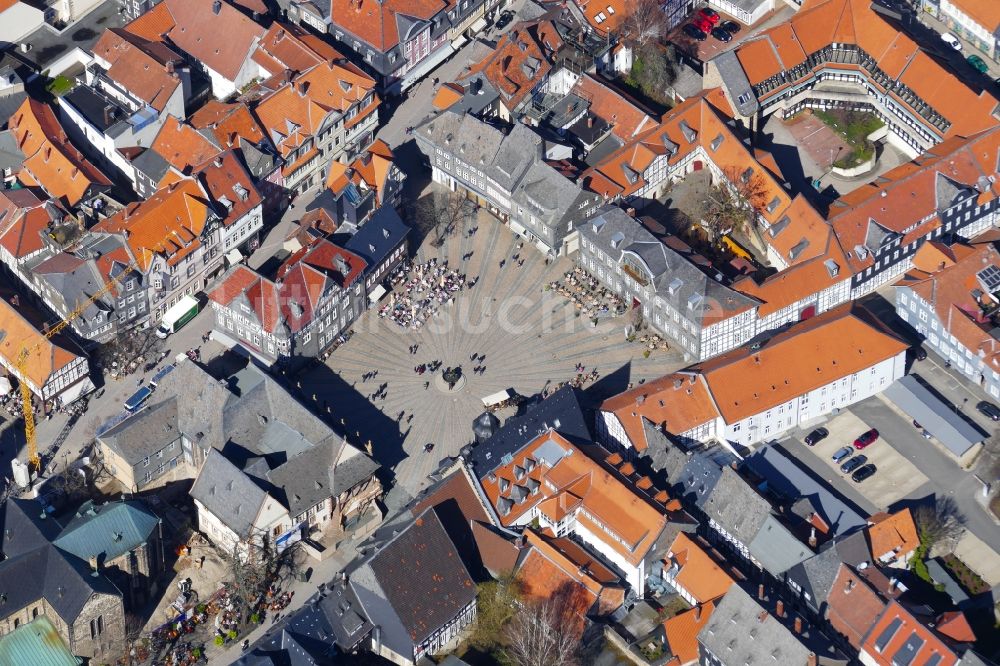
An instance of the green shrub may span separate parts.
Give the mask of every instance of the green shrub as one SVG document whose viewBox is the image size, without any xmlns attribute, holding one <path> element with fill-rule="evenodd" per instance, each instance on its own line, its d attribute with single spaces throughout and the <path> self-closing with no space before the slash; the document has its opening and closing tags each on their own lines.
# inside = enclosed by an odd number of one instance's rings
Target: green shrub
<svg viewBox="0 0 1000 666">
<path fill-rule="evenodd" d="M 225 640 L 222 636 L 217 635 L 214 641 L 217 646 L 221 646 L 224 644 Z"/>
</svg>

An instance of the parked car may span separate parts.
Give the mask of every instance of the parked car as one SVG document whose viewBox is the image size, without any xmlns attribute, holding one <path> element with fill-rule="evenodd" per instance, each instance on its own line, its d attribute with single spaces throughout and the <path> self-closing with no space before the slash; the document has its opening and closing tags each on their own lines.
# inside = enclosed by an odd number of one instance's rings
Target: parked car
<svg viewBox="0 0 1000 666">
<path fill-rule="evenodd" d="M 512 11 L 506 10 L 500 13 L 500 15 L 495 24 L 496 29 L 503 29 L 513 21 L 515 15 Z"/>
<path fill-rule="evenodd" d="M 704 41 L 708 35 L 693 24 L 689 23 L 684 26 L 683 33 L 689 37 L 698 41 Z"/>
<path fill-rule="evenodd" d="M 842 472 L 846 474 L 852 472 L 862 465 L 867 464 L 867 457 L 863 454 L 852 457 L 842 464 L 840 468 Z"/>
<path fill-rule="evenodd" d="M 958 38 L 953 35 L 949 33 L 943 33 L 941 36 L 942 41 L 943 41 L 957 51 L 961 51 L 963 47 L 961 43 Z"/>
<path fill-rule="evenodd" d="M 731 41 L 732 37 L 731 33 L 725 30 L 720 27 L 716 27 L 712 29 L 711 33 L 714 38 L 722 42 L 727 43 Z"/>
<path fill-rule="evenodd" d="M 833 454 L 832 458 L 833 462 L 838 463 L 850 456 L 853 452 L 852 448 L 848 446 L 844 446 Z"/>
<path fill-rule="evenodd" d="M 927 356 L 927 351 L 921 346 L 917 346 L 910 349 L 913 357 L 915 361 L 921 361 L 926 360 Z"/>
<path fill-rule="evenodd" d="M 975 69 L 979 72 L 983 74 L 987 73 L 989 70 L 988 66 L 982 58 L 977 55 L 973 54 L 966 58 L 967 62 Z"/>
<path fill-rule="evenodd" d="M 878 439 L 879 434 L 877 430 L 873 428 L 859 436 L 854 442 L 854 447 L 858 450 L 868 447 Z"/>
<path fill-rule="evenodd" d="M 742 29 L 739 23 L 731 20 L 726 20 L 721 23 L 718 27 L 719 27 L 733 34 L 738 33 Z"/>
<path fill-rule="evenodd" d="M 874 475 L 876 473 L 877 469 L 874 464 L 868 463 L 854 471 L 851 477 L 854 482 L 860 483 Z"/>
<path fill-rule="evenodd" d="M 720 15 L 714 10 L 708 7 L 703 7 L 697 12 L 696 17 L 706 20 L 712 24 L 713 26 L 718 23 L 721 19 Z"/>
<path fill-rule="evenodd" d="M 978 411 L 989 418 L 994 421 L 1000 421 L 1000 407 L 997 406 L 987 401 L 981 401 L 976 406 Z"/>
<path fill-rule="evenodd" d="M 695 18 L 692 22 L 693 25 L 701 31 L 707 34 L 711 33 L 713 28 L 713 24 L 709 21 L 705 19 L 701 18 Z"/>
<path fill-rule="evenodd" d="M 804 439 L 804 443 L 809 446 L 813 446 L 820 441 L 826 438 L 829 434 L 829 432 L 826 428 L 820 427 L 809 433 Z"/>
</svg>

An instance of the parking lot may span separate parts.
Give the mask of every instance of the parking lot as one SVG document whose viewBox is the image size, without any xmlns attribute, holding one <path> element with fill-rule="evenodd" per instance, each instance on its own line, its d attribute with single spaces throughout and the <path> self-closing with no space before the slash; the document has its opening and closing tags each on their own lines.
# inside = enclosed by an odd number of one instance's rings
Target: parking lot
<svg viewBox="0 0 1000 666">
<path fill-rule="evenodd" d="M 841 463 L 834 463 L 831 456 L 843 446 L 852 446 L 854 439 L 871 427 L 850 411 L 845 411 L 832 418 L 823 425 L 831 434 L 813 447 L 806 446 L 800 442 L 807 432 L 803 432 L 785 447 L 819 474 L 843 494 L 869 512 L 885 510 L 896 502 L 912 493 L 929 480 L 916 466 L 903 456 L 882 436 L 874 443 L 859 453 L 864 455 L 878 468 L 876 474 L 861 483 L 856 483 L 839 469 Z"/>
</svg>

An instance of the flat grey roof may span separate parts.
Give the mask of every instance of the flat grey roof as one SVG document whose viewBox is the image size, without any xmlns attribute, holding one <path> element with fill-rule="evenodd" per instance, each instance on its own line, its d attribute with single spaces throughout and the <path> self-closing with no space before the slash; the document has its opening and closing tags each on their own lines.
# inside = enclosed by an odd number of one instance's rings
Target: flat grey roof
<svg viewBox="0 0 1000 666">
<path fill-rule="evenodd" d="M 896 381 L 885 390 L 885 395 L 905 413 L 909 415 L 956 456 L 963 456 L 971 447 L 987 438 L 988 434 L 968 422 L 950 406 L 938 398 L 919 382 L 915 375 L 908 375 Z"/>
</svg>

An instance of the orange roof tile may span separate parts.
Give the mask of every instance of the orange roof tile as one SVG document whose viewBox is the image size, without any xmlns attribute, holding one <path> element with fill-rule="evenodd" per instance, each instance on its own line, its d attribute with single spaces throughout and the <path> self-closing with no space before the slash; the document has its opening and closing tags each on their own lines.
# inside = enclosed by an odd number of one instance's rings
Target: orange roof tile
<svg viewBox="0 0 1000 666">
<path fill-rule="evenodd" d="M 711 601 L 676 615 L 663 623 L 665 637 L 670 651 L 680 664 L 687 664 L 697 660 L 699 656 L 699 648 L 698 635 L 710 618 L 715 609 L 715 603 Z"/>
<path fill-rule="evenodd" d="M 677 584 L 689 592 L 697 603 L 705 603 L 719 599 L 727 592 L 734 581 L 730 575 L 697 543 L 684 532 L 680 532 L 670 546 L 665 566 L 670 567 L 675 563 L 680 567 L 675 579 Z"/>
<path fill-rule="evenodd" d="M 445 110 L 460 101 L 465 93 L 465 89 L 461 85 L 449 82 L 440 86 L 432 102 L 435 109 L 440 110 Z"/>
<path fill-rule="evenodd" d="M 962 643 L 974 643 L 977 639 L 975 634 L 969 623 L 967 618 L 962 611 L 957 610 L 943 613 L 939 616 L 935 624 L 937 632 L 950 639 Z"/>
<path fill-rule="evenodd" d="M 679 372 L 655 379 L 605 400 L 600 407 L 602 411 L 614 413 L 625 430 L 633 446 L 640 452 L 648 448 L 642 424 L 644 420 L 654 427 L 659 427 L 671 433 L 680 434 L 718 418 L 719 413 L 712 400 L 703 378 L 696 374 Z"/>
<path fill-rule="evenodd" d="M 875 560 L 879 560 L 889 554 L 900 557 L 904 557 L 917 548 L 920 544 L 916 526 L 909 508 L 904 508 L 892 514 L 878 513 L 869 518 L 867 533 L 872 554 Z"/>
<path fill-rule="evenodd" d="M 715 403 L 726 422 L 731 424 L 779 405 L 840 378 L 845 377 L 902 353 L 908 348 L 907 343 L 888 332 L 861 310 L 855 310 L 848 304 L 816 316 L 776 335 L 756 350 L 741 348 L 697 365 L 690 369 L 704 376 Z"/>
<path fill-rule="evenodd" d="M 150 41 L 160 41 L 176 25 L 166 3 L 158 3 L 146 12 L 140 15 L 124 27 L 126 31 Z"/>
<path fill-rule="evenodd" d="M 996 124 L 997 99 L 986 89 L 972 89 L 919 49 L 915 42 L 872 9 L 870 0 L 822 0 L 807 5 L 787 21 L 762 32 L 759 36 L 740 45 L 735 52 L 751 84 L 756 85 L 800 65 L 806 65 L 807 57 L 834 43 L 857 45 L 873 58 L 880 69 L 889 77 L 907 86 L 951 124 L 943 136 L 966 135 L 981 131 Z M 1000 14 L 1000 4 L 978 0 L 965 0 L 971 3 L 995 6 L 988 17 Z M 765 93 L 768 97 L 782 93 L 784 85 L 780 85 Z M 901 104 L 909 104 L 908 100 L 897 97 Z"/>
<path fill-rule="evenodd" d="M 590 608 L 595 605 L 596 595 L 584 586 L 568 572 L 550 559 L 538 549 L 532 548 L 523 559 L 518 570 L 518 578 L 522 592 L 527 599 L 540 604 L 558 598 L 562 616 L 566 623 L 566 630 L 582 635 L 586 616 Z"/>
<path fill-rule="evenodd" d="M 108 63 L 107 75 L 158 111 L 162 111 L 170 98 L 181 84 L 180 76 L 174 73 L 174 68 L 184 64 L 181 56 L 162 43 L 149 41 L 121 29 L 107 29 L 93 48 L 94 55 Z"/>
<path fill-rule="evenodd" d="M 23 374 L 33 386 L 36 393 L 49 382 L 54 375 L 71 363 L 77 360 L 79 356 L 54 343 L 51 339 L 47 339 L 10 304 L 4 299 L 0 299 L 0 353 L 6 361 L 5 365 L 10 368 L 15 367 L 23 350 L 27 349 L 29 353 L 23 364 Z"/>
<path fill-rule="evenodd" d="M 619 576 L 569 538 L 545 536 L 527 528 L 523 534 L 530 549 L 518 570 L 518 578 L 522 583 L 528 596 L 538 599 L 547 599 L 561 587 L 568 584 L 581 587 L 587 593 L 574 595 L 580 602 L 579 613 L 584 614 L 592 608 L 595 615 L 605 615 L 618 609 L 624 601 L 624 590 Z"/>
<path fill-rule="evenodd" d="M 16 260 L 20 260 L 47 247 L 42 236 L 51 223 L 60 221 L 65 214 L 54 202 L 41 200 L 29 188 L 15 190 L 0 190 L 0 244 Z"/>
<path fill-rule="evenodd" d="M 262 203 L 262 197 L 254 183 L 254 179 L 231 149 L 219 154 L 213 161 L 202 166 L 198 174 L 206 190 L 221 211 L 227 211 L 222 224 L 227 226 L 238 221 Z"/>
<path fill-rule="evenodd" d="M 860 648 L 862 640 L 868 631 L 875 623 L 885 609 L 886 603 L 867 582 L 846 564 L 841 563 L 826 599 L 828 621 L 836 631 L 846 637 L 849 643 L 856 648 Z"/>
<path fill-rule="evenodd" d="M 937 666 L 955 666 L 958 662 L 958 657 L 940 637 L 922 623 L 897 602 L 894 600 L 889 603 L 879 619 L 871 628 L 862 644 L 862 648 L 867 654 L 871 662 L 879 666 L 893 666 L 895 656 L 906 642 L 914 643 L 913 637 L 920 639 L 909 663 L 926 665 L 935 653 L 941 658 L 936 662 Z M 878 640 L 881 649 L 876 649 L 875 644 Z M 890 633 L 890 627 L 896 627 Z M 887 637 L 882 636 L 888 632 Z"/>
<path fill-rule="evenodd" d="M 274 22 L 262 37 L 252 57 L 270 76 L 290 69 L 295 72 L 302 72 L 314 66 L 326 62 L 344 58 L 334 47 L 319 39 L 305 39 L 310 33 L 295 24 Z"/>
<path fill-rule="evenodd" d="M 990 0 L 950 0 L 950 4 L 955 7 L 974 20 L 989 32 L 994 34 L 1000 27 L 1000 5 Z"/>
<path fill-rule="evenodd" d="M 630 3 L 626 0 L 577 0 L 577 4 L 581 9 L 588 22 L 596 31 L 605 34 L 615 31 L 619 28 L 631 12 Z"/>
<path fill-rule="evenodd" d="M 220 151 L 220 147 L 215 144 L 191 126 L 184 123 L 173 116 L 168 116 L 152 143 L 151 148 L 173 167 L 184 174 L 188 174 L 193 170 L 215 157 Z"/>
<path fill-rule="evenodd" d="M 244 103 L 234 103 L 228 104 L 214 100 L 210 100 L 196 112 L 187 119 L 192 127 L 199 130 L 206 129 L 211 131 L 217 145 L 228 147 L 239 147 L 244 140 L 256 145 L 266 144 L 268 140 L 258 122 Z"/>
<path fill-rule="evenodd" d="M 106 188 L 111 186 L 111 181 L 72 144 L 56 117 L 51 107 L 28 97 L 10 118 L 10 127 L 19 148 L 25 156 L 21 172 L 30 178 L 26 184 L 37 183 L 52 197 L 59 199 L 67 206 L 74 206 L 94 188 Z"/>
<path fill-rule="evenodd" d="M 612 132 L 622 140 L 628 141 L 656 124 L 656 120 L 629 100 L 591 74 L 583 73 L 570 91 L 590 102 L 590 111 L 612 126 Z"/>
<path fill-rule="evenodd" d="M 491 54 L 485 59 L 473 65 L 464 78 L 480 73 L 497 89 L 503 102 L 510 110 L 520 105 L 534 88 L 543 81 L 551 70 L 554 53 L 562 46 L 562 40 L 553 22 L 549 20 L 540 20 L 517 25 L 500 38 Z"/>
<path fill-rule="evenodd" d="M 550 431 L 539 436 L 517 453 L 511 462 L 496 469 L 487 477 L 480 480 L 491 503 L 497 508 L 503 525 L 511 525 L 530 508 L 545 505 L 549 515 L 560 516 L 581 507 L 602 524 L 601 528 L 582 511 L 576 512 L 576 520 L 583 525 L 588 525 L 597 535 L 608 529 L 616 538 L 607 540 L 608 545 L 628 562 L 637 563 L 646 555 L 666 525 L 666 516 L 630 487 L 588 457 L 555 431 Z M 553 447 L 565 453 L 562 457 L 547 462 L 537 459 L 539 449 L 544 446 L 550 451 Z M 535 485 L 535 492 L 526 489 L 524 500 L 518 502 L 511 500 L 511 494 Z"/>
<path fill-rule="evenodd" d="M 425 21 L 429 20 L 433 17 L 454 4 L 454 0 L 331 0 L 329 6 L 334 25 L 341 27 L 347 32 L 383 52 L 387 52 L 402 41 L 398 32 L 397 14 Z"/>
</svg>

